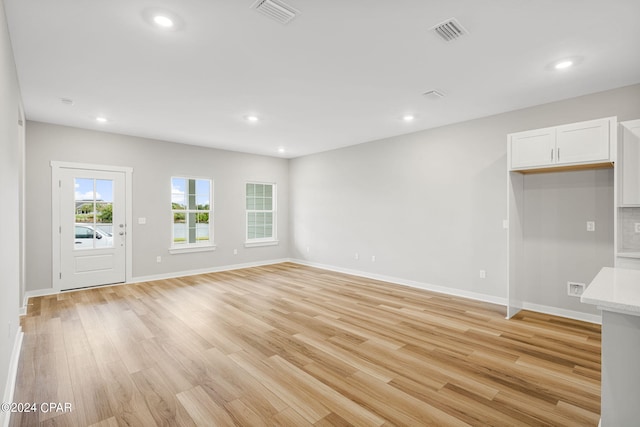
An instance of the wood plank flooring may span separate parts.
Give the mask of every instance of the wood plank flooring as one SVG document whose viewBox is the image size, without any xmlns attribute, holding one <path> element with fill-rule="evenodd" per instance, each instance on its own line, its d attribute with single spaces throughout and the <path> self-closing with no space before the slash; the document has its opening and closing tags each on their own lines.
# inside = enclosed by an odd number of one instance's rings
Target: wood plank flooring
<svg viewBox="0 0 640 427">
<path fill-rule="evenodd" d="M 286 263 L 270 266 L 136 284 L 98 288 L 32 299 L 22 324 L 25 334 L 20 362 L 15 402 L 71 402 L 72 412 L 14 413 L 10 426 L 358 426 L 425 425 L 448 426 L 516 426 L 520 425 L 597 426 L 600 412 L 600 326 L 525 311 L 510 321 L 504 319 L 504 307 Z"/>
</svg>

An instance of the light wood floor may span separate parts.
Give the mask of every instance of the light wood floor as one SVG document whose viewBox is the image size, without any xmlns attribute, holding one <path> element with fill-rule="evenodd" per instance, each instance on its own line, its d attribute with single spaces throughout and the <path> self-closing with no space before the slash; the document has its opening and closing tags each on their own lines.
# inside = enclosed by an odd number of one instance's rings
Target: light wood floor
<svg viewBox="0 0 640 427">
<path fill-rule="evenodd" d="M 173 426 L 226 426 L 433 425 L 556 425 L 597 426 L 600 408 L 600 326 L 525 311 L 508 322 L 502 307 L 291 264 L 279 265 L 122 286 L 106 287 L 32 299 L 22 325 L 25 332 L 15 402 L 71 402 L 73 412 L 13 414 L 11 426 Z"/>
</svg>

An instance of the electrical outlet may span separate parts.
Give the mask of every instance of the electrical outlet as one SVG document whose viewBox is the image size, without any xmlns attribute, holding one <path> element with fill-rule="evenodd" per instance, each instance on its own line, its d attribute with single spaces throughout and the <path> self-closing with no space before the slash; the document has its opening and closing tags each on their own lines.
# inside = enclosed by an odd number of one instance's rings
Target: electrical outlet
<svg viewBox="0 0 640 427">
<path fill-rule="evenodd" d="M 635 233 L 640 233 L 640 223 L 634 223 L 634 229 Z"/>
<path fill-rule="evenodd" d="M 156 258 L 156 262 L 159 263 L 163 262 L 162 261 L 162 260 L 161 256 L 157 256 Z"/>
<path fill-rule="evenodd" d="M 586 226 L 587 224 L 587 231 L 595 231 L 595 222 L 593 221 L 587 221 Z"/>
<path fill-rule="evenodd" d="M 371 262 L 374 263 L 376 262 L 376 257 L 374 254 L 371 258 Z"/>
<path fill-rule="evenodd" d="M 145 225 L 146 223 L 146 218 L 144 217 L 139 217 L 138 220 L 138 224 L 141 225 Z"/>
<path fill-rule="evenodd" d="M 486 277 L 486 271 L 484 270 L 480 270 L 479 272 L 479 276 L 481 279 L 485 279 Z"/>
<path fill-rule="evenodd" d="M 238 254 L 238 250 L 236 249 L 234 249 L 233 252 L 234 255 L 237 255 Z"/>
<path fill-rule="evenodd" d="M 355 255 L 355 260 L 359 260 L 359 253 L 356 252 Z"/>
<path fill-rule="evenodd" d="M 574 282 L 567 282 L 568 295 L 571 296 L 581 296 L 585 289 L 585 285 L 584 283 Z"/>
<path fill-rule="evenodd" d="M 504 229 L 508 229 L 509 227 L 509 223 L 508 219 L 504 219 L 502 224 L 503 228 Z"/>
<path fill-rule="evenodd" d="M 310 252 L 310 248 L 308 245 L 306 248 L 306 252 L 309 253 Z"/>
</svg>

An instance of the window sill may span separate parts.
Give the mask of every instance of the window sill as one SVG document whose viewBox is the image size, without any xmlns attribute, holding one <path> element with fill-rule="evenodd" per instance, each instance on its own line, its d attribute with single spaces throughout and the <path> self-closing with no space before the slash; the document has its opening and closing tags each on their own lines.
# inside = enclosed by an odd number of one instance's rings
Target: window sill
<svg viewBox="0 0 640 427">
<path fill-rule="evenodd" d="M 249 241 L 245 242 L 244 246 L 247 248 L 256 247 L 271 246 L 275 246 L 279 244 L 279 240 L 270 240 L 266 241 Z"/>
<path fill-rule="evenodd" d="M 213 251 L 217 249 L 215 244 L 210 245 L 203 245 L 183 247 L 170 247 L 168 250 L 170 254 L 176 254 L 189 253 L 202 252 Z"/>
</svg>

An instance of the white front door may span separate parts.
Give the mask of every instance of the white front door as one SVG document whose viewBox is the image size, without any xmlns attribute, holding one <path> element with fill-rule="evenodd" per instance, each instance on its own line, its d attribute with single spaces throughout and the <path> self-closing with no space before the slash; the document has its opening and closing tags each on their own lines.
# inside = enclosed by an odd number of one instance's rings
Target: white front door
<svg viewBox="0 0 640 427">
<path fill-rule="evenodd" d="M 59 209 L 59 215 L 53 215 L 60 220 L 56 231 L 60 237 L 53 241 L 59 245 L 59 259 L 58 277 L 54 277 L 54 288 L 61 290 L 116 283 L 126 282 L 126 238 L 126 172 L 60 167 L 54 175 L 58 181 L 57 208 L 54 194 L 54 209 Z"/>
</svg>

